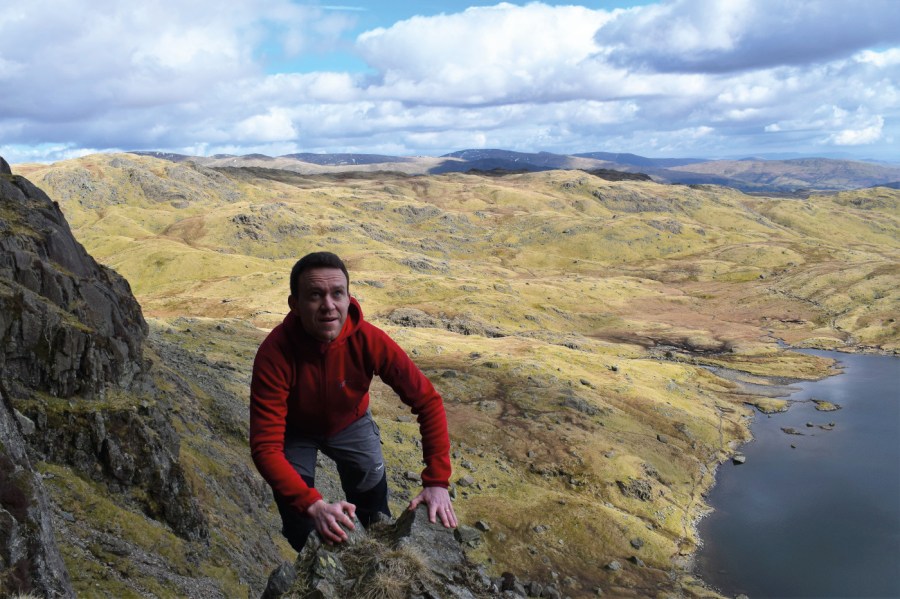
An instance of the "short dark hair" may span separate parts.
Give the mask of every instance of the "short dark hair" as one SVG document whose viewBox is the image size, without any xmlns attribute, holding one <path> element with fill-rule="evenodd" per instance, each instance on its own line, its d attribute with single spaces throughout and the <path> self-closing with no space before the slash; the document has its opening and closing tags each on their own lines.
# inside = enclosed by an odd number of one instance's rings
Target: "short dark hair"
<svg viewBox="0 0 900 599">
<path fill-rule="evenodd" d="M 292 269 L 290 277 L 290 291 L 292 296 L 297 297 L 298 291 L 298 281 L 301 274 L 307 270 L 315 268 L 336 268 L 341 270 L 347 279 L 347 286 L 349 292 L 349 276 L 348 271 L 342 260 L 335 253 L 324 252 L 314 252 L 306 255 L 296 262 Z"/>
</svg>

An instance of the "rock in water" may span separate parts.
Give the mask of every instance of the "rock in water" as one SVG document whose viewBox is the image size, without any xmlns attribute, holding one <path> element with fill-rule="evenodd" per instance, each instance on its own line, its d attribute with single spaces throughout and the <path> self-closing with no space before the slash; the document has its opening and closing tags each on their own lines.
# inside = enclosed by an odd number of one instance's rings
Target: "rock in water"
<svg viewBox="0 0 900 599">
<path fill-rule="evenodd" d="M 816 410 L 821 411 L 833 411 L 840 410 L 841 406 L 828 401 L 813 399 L 813 401 Z"/>
<path fill-rule="evenodd" d="M 802 436 L 804 434 L 803 433 L 791 427 L 782 427 L 781 429 L 785 434 Z"/>
</svg>

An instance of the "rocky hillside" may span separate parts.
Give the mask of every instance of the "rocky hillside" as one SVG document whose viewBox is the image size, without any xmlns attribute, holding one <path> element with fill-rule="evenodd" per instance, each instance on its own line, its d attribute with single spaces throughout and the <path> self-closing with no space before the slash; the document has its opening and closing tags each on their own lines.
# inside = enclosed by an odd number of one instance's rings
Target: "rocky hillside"
<svg viewBox="0 0 900 599">
<path fill-rule="evenodd" d="M 332 174 L 340 172 L 392 172 L 419 175 L 484 172 L 507 173 L 537 172 L 557 169 L 562 170 L 606 171 L 612 173 L 642 175 L 658 182 L 689 185 L 708 184 L 727 186 L 747 192 L 794 194 L 804 195 L 817 191 L 838 191 L 893 184 L 900 180 L 900 165 L 896 164 L 820 158 L 801 158 L 789 160 L 766 160 L 759 158 L 727 160 L 649 158 L 626 153 L 595 152 L 572 155 L 562 155 L 545 152 L 529 153 L 495 149 L 474 149 L 455 152 L 438 157 L 403 157 L 366 154 L 292 154 L 276 157 L 254 154 L 241 156 L 225 155 L 202 157 L 154 152 L 139 152 L 135 153 L 178 162 L 189 161 L 206 167 L 223 168 L 229 167 L 282 169 L 303 174 Z"/>
<path fill-rule="evenodd" d="M 0 175 L 0 380 L 0 522 L 0 595 L 24 591 L 49 596 L 234 596 L 234 588 L 265 584 L 261 564 L 277 564 L 282 554 L 277 544 L 245 545 L 224 541 L 267 519 L 264 492 L 250 474 L 241 406 L 230 416 L 224 408 L 209 416 L 199 405 L 209 399 L 198 383 L 173 370 L 158 356 L 167 346 L 148 337 L 150 330 L 125 279 L 96 262 L 73 237 L 59 206 L 23 177 L 13 175 L 4 161 Z M 231 480 L 217 482 L 214 494 L 203 482 L 204 469 L 191 462 L 196 458 L 183 444 L 196 427 L 226 446 L 229 439 L 237 448 L 204 447 L 215 467 L 229 469 Z M 229 505 L 247 516 L 221 522 Z M 231 429 L 224 436 L 218 428 L 224 420 Z M 227 563 L 227 575 L 215 570 Z"/>
<path fill-rule="evenodd" d="M 199 591 L 234 596 L 260 590 L 271 569 L 290 555 L 281 540 L 265 486 L 249 465 L 246 444 L 246 388 L 255 347 L 286 310 L 287 273 L 298 256 L 316 249 L 334 250 L 348 260 L 352 290 L 369 318 L 390 332 L 429 375 L 446 400 L 451 431 L 457 512 L 468 527 L 480 523 L 480 538 L 464 551 L 494 583 L 505 572 L 573 597 L 595 595 L 598 587 L 609 596 L 712 595 L 691 575 L 690 558 L 698 542 L 693 524 L 705 509 L 703 498 L 717 468 L 747 436 L 748 403 L 770 408 L 772 400 L 749 394 L 740 382 L 765 383 L 825 375 L 828 363 L 780 349 L 778 339 L 808 346 L 892 352 L 898 349 L 900 195 L 883 188 L 799 199 L 744 195 L 730 188 L 668 186 L 645 180 L 613 180 L 582 171 L 427 176 L 357 172 L 309 176 L 281 168 L 217 168 L 129 155 L 103 155 L 45 166 L 16 167 L 58 201 L 76 236 L 98 260 L 126 277 L 149 320 L 140 371 L 120 394 L 106 390 L 102 428 L 138 437 L 137 423 L 150 428 L 172 457 L 172 473 L 180 471 L 203 519 L 183 531 L 131 484 L 113 483 L 105 461 L 91 468 L 34 441 L 35 452 L 48 458 L 44 480 L 52 500 L 68 507 L 54 521 L 73 542 L 60 544 L 66 562 L 94 564 L 70 573 L 77 589 L 99 584 L 144 595 Z M 396 515 L 416 490 L 420 458 L 414 423 L 387 387 L 373 389 L 373 409 L 381 427 Z M 32 422 L 69 422 L 101 439 L 93 404 L 55 399 L 46 393 L 16 404 Z M 66 446 L 103 447 L 71 436 Z"/>
<path fill-rule="evenodd" d="M 23 423 L 26 431 L 32 432 L 26 420 L 14 410 L 2 391 L 0 391 L 0 591 L 5 595 L 13 592 L 66 597 L 74 596 L 67 570 L 56 544 L 51 511 L 40 476 L 35 470 L 28 456 L 28 450 L 22 433 Z"/>
<path fill-rule="evenodd" d="M 25 386 L 63 397 L 79 394 L 95 395 L 111 384 L 128 388 L 141 371 L 142 345 L 147 332 L 147 326 L 125 280 L 110 270 L 97 264 L 74 239 L 59 207 L 25 179 L 12 176 L 7 169 L 0 182 L 3 200 L 0 224 L 0 291 L 0 330 L 3 336 L 0 364 L 6 380 L 15 387 Z"/>
</svg>

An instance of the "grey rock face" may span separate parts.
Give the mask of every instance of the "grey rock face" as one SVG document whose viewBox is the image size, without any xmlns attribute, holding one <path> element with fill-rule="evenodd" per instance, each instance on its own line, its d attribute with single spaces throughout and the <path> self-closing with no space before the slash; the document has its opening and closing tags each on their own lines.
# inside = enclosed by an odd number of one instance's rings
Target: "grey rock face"
<svg viewBox="0 0 900 599">
<path fill-rule="evenodd" d="M 76 597 L 53 534 L 50 511 L 40 477 L 35 474 L 30 463 L 16 417 L 4 397 L 0 393 L 0 592 L 19 593 L 58 597 Z"/>
<path fill-rule="evenodd" d="M 148 514 L 169 524 L 178 535 L 190 540 L 208 539 L 208 526 L 178 461 L 179 438 L 167 416 L 158 408 L 118 408 L 84 405 L 112 388 L 128 391 L 144 388 L 142 347 L 149 329 L 125 279 L 97 263 L 74 238 L 58 205 L 24 178 L 0 173 L 0 376 L 0 381 L 22 412 L 19 422 L 30 423 L 29 445 L 38 459 L 70 465 L 82 475 L 105 483 L 112 492 L 123 493 L 139 486 L 144 491 L 136 494 Z M 71 399 L 68 404 L 43 399 L 20 406 L 18 400 L 32 396 L 37 391 L 48 397 Z"/>
<path fill-rule="evenodd" d="M 56 412 L 40 410 L 34 415 L 39 434 L 33 435 L 30 447 L 46 461 L 69 464 L 85 477 L 103 481 L 112 492 L 122 493 L 134 488 L 144 489 L 149 500 L 143 502 L 147 514 L 168 524 L 180 536 L 189 540 L 204 540 L 208 538 L 208 523 L 187 482 L 183 468 L 178 460 L 179 442 L 177 434 L 166 416 L 157 409 L 148 407 L 139 409 L 108 409 L 101 411 Z"/>
<path fill-rule="evenodd" d="M 428 520 L 427 507 L 423 505 L 413 512 L 406 511 L 396 522 L 387 521 L 371 525 L 368 532 L 357 522 L 347 541 L 338 545 L 323 544 L 316 533 L 312 534 L 287 577 L 296 576 L 289 590 L 283 590 L 284 566 L 273 572 L 265 595 L 266 599 L 288 596 L 315 597 L 321 599 L 343 599 L 366 596 L 379 596 L 379 588 L 391 588 L 389 597 L 400 593 L 409 597 L 438 597 L 448 599 L 475 599 L 489 593 L 490 579 L 468 562 L 452 531 Z"/>
<path fill-rule="evenodd" d="M 637 479 L 629 478 L 628 481 L 616 481 L 618 487 L 623 495 L 643 501 L 649 501 L 652 497 L 652 485 L 647 479 Z"/>
<path fill-rule="evenodd" d="M 296 579 L 297 574 L 293 564 L 289 562 L 283 562 L 277 569 L 273 571 L 269 577 L 266 588 L 262 594 L 261 599 L 274 599 L 281 596 L 289 591 Z"/>
<path fill-rule="evenodd" d="M 395 526 L 394 536 L 397 546 L 413 546 L 420 552 L 431 570 L 448 580 L 452 580 L 454 571 L 463 567 L 466 562 L 465 556 L 452 530 L 438 523 L 431 523 L 428 518 L 427 507 L 423 504 L 414 511 L 405 511 L 398 519 Z"/>
<path fill-rule="evenodd" d="M 11 385 L 44 391 L 59 397 L 99 393 L 110 383 L 128 387 L 142 371 L 142 344 L 147 334 L 147 325 L 126 281 L 116 273 L 100 265 L 75 241 L 58 205 L 23 177 L 0 174 L 0 362 L 4 380 Z"/>
<path fill-rule="evenodd" d="M 389 321 L 400 326 L 409 327 L 444 328 L 450 331 L 464 335 L 480 335 L 490 337 L 503 337 L 508 334 L 496 327 L 482 323 L 473 318 L 462 315 L 455 315 L 452 319 L 442 315 L 438 318 L 432 316 L 418 309 L 412 308 L 398 308 L 391 312 L 387 317 Z"/>
</svg>

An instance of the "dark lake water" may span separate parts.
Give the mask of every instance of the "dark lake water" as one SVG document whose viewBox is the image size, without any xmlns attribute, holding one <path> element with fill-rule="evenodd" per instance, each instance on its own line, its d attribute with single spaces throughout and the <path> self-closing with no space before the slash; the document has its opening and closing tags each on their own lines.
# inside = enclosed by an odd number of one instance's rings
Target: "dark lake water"
<svg viewBox="0 0 900 599">
<path fill-rule="evenodd" d="M 746 593 L 751 599 L 803 597 L 825 598 L 900 597 L 900 358 L 815 351 L 807 352 L 837 360 L 845 372 L 819 381 L 794 385 L 799 390 L 789 396 L 791 400 L 822 399 L 842 406 L 841 411 L 818 412 L 812 402 L 794 403 L 787 412 L 770 416 L 757 414 L 752 425 L 754 440 L 740 449 L 747 459 L 744 465 L 722 464 L 708 499 L 715 511 L 700 522 L 699 532 L 704 544 L 697 556 L 697 575 L 727 596 Z M 787 434 L 780 429 L 790 427 L 804 435 Z M 819 425 L 835 424 L 833 430 L 823 430 Z"/>
</svg>

